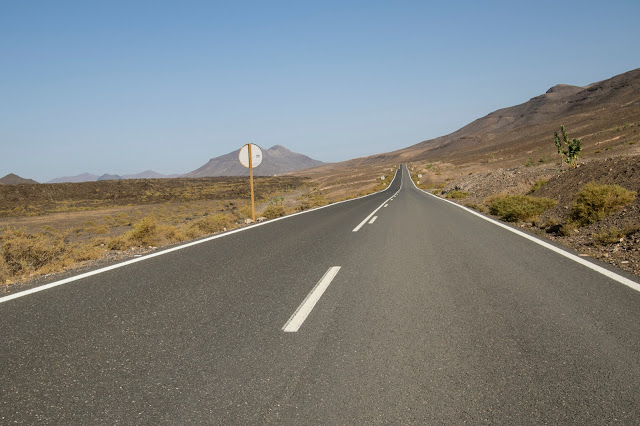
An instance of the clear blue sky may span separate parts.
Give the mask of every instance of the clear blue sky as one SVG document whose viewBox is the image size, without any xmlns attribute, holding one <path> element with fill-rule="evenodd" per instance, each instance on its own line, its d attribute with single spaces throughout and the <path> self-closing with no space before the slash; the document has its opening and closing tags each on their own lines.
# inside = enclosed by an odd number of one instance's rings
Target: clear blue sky
<svg viewBox="0 0 640 426">
<path fill-rule="evenodd" d="M 0 0 L 0 176 L 11 172 L 40 181 L 84 172 L 126 174 L 151 169 L 163 173 L 186 173 L 204 164 L 210 158 L 230 152 L 251 141 L 267 149 L 277 143 L 320 160 L 334 162 L 398 149 L 451 132 L 495 110 L 527 101 L 559 83 L 585 85 L 640 67 L 640 1 L 422 1 L 135 1 L 21 1 Z"/>
</svg>

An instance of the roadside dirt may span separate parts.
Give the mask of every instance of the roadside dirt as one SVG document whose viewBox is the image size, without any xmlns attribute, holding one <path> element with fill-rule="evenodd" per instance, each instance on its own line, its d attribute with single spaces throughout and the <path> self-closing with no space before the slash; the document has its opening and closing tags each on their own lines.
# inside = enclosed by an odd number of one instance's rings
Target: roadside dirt
<svg viewBox="0 0 640 426">
<path fill-rule="evenodd" d="M 426 167 L 424 163 L 413 163 L 414 173 L 422 172 L 426 187 L 438 195 L 445 197 L 453 191 L 463 191 L 469 194 L 464 198 L 450 200 L 487 213 L 487 199 L 497 194 L 526 194 L 554 199 L 558 203 L 533 221 L 518 223 L 518 226 L 572 248 L 582 254 L 590 256 L 640 276 L 640 196 L 620 210 L 593 224 L 575 228 L 571 226 L 570 213 L 579 191 L 586 183 L 617 184 L 640 195 L 640 155 L 590 159 L 574 169 L 560 168 L 559 163 L 527 167 L 523 165 L 514 167 L 489 169 L 484 165 L 470 165 L 464 170 L 452 165 L 437 164 Z M 602 237 L 625 229 L 636 230 L 613 241 Z M 535 183 L 542 180 L 547 182 L 538 189 L 531 191 Z M 567 236 L 558 230 L 565 226 Z M 434 168 L 440 171 L 438 176 L 433 172 Z"/>
</svg>

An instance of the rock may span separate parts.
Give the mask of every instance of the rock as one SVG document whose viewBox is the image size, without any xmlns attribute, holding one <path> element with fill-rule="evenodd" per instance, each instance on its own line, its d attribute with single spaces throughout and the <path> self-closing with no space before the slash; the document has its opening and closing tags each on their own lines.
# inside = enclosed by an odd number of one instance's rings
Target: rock
<svg viewBox="0 0 640 426">
<path fill-rule="evenodd" d="M 254 222 L 252 219 L 247 218 L 247 219 L 244 220 L 245 225 L 246 224 L 250 224 Z"/>
</svg>

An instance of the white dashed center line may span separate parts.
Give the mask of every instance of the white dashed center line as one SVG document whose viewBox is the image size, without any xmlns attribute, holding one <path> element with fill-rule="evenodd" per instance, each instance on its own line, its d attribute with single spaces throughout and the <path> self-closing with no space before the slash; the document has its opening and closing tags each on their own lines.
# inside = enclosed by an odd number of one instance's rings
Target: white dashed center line
<svg viewBox="0 0 640 426">
<path fill-rule="evenodd" d="M 334 266 L 328 269 L 328 270 L 308 295 L 283 327 L 282 330 L 285 332 L 297 332 L 312 310 L 341 268 L 340 266 Z"/>
</svg>

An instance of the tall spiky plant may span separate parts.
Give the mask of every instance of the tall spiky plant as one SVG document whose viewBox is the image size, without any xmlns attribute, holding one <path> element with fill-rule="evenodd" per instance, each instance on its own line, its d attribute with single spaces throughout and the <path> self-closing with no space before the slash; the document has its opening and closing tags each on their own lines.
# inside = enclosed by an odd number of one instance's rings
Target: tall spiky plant
<svg viewBox="0 0 640 426">
<path fill-rule="evenodd" d="M 578 162 L 579 154 L 581 150 L 581 143 L 580 139 L 574 139 L 570 141 L 565 130 L 564 125 L 561 125 L 562 141 L 561 141 L 557 132 L 554 133 L 554 142 L 557 148 L 558 153 L 561 157 L 561 168 L 563 161 L 567 163 L 569 168 L 573 168 L 577 166 Z M 568 148 L 564 149 L 565 144 Z"/>
</svg>

